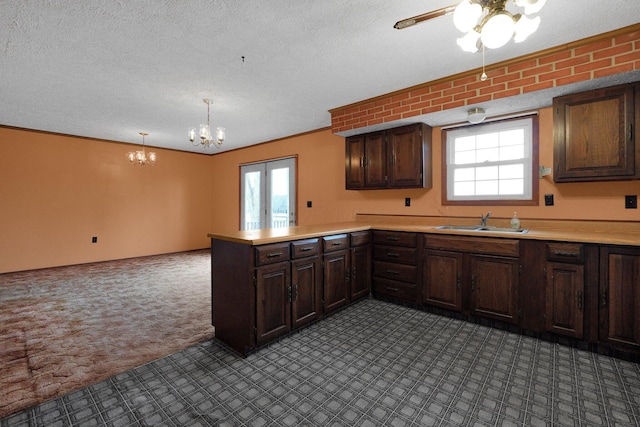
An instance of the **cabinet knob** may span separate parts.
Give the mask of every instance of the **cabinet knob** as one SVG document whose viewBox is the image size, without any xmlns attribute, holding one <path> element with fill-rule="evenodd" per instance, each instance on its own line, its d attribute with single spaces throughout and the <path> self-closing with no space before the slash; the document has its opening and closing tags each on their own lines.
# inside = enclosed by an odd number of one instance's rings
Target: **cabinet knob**
<svg viewBox="0 0 640 427">
<path fill-rule="evenodd" d="M 583 308 L 583 294 L 582 290 L 578 290 L 577 295 L 577 306 L 579 310 L 582 310 Z"/>
</svg>

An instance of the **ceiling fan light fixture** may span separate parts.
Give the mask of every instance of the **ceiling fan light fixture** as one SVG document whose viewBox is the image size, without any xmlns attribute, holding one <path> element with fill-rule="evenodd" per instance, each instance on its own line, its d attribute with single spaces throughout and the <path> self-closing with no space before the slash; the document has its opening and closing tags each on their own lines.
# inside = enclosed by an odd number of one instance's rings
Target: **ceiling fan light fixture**
<svg viewBox="0 0 640 427">
<path fill-rule="evenodd" d="M 470 123 L 475 124 L 481 123 L 481 122 L 485 120 L 486 116 L 486 111 L 482 108 L 474 108 L 469 110 L 468 109 L 467 119 Z"/>
<path fill-rule="evenodd" d="M 457 29 L 463 32 L 467 32 L 473 29 L 476 25 L 478 20 L 482 14 L 482 6 L 479 4 L 471 0 L 462 0 L 460 4 L 455 8 L 453 16 L 453 22 Z"/>
<path fill-rule="evenodd" d="M 545 4 L 547 0 L 515 0 L 516 5 L 524 7 L 524 14 L 533 14 L 539 12 Z"/>
<path fill-rule="evenodd" d="M 478 46 L 478 42 L 480 38 L 480 33 L 472 29 L 464 36 L 457 39 L 457 43 L 463 51 L 473 53 L 479 50 Z"/>
<path fill-rule="evenodd" d="M 532 34 L 537 30 L 540 24 L 541 18 L 538 16 L 532 19 L 524 15 L 520 16 L 515 25 L 514 42 L 518 43 L 525 40 Z"/>
<path fill-rule="evenodd" d="M 502 10 L 496 12 L 488 18 L 482 27 L 481 34 L 481 38 L 483 45 L 490 49 L 494 49 L 502 47 L 514 36 L 515 24 L 513 16 L 509 12 Z"/>
</svg>

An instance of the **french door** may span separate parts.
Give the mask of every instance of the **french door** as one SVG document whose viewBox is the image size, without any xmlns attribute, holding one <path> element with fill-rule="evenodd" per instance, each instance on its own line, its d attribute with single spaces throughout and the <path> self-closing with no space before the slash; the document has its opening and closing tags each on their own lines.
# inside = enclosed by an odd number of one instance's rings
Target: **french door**
<svg viewBox="0 0 640 427">
<path fill-rule="evenodd" d="M 241 165 L 241 230 L 249 230 L 265 228 L 282 228 L 296 225 L 296 158 L 293 157 L 264 162 Z"/>
</svg>

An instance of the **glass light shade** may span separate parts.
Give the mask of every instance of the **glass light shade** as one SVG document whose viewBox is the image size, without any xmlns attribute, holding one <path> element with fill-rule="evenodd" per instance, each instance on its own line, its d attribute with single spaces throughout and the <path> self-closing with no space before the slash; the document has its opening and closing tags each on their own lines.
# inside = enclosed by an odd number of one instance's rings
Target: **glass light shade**
<svg viewBox="0 0 640 427">
<path fill-rule="evenodd" d="M 482 7 L 481 5 L 470 0 L 462 0 L 460 4 L 454 9 L 453 20 L 454 24 L 461 32 L 467 32 L 473 29 L 477 24 L 482 12 Z"/>
<path fill-rule="evenodd" d="M 189 140 L 192 142 L 194 142 L 196 138 L 196 129 L 194 128 L 189 128 L 188 133 Z"/>
<path fill-rule="evenodd" d="M 539 12 L 546 2 L 546 0 L 517 0 L 516 3 L 519 6 L 524 7 L 524 14 L 533 14 Z"/>
<path fill-rule="evenodd" d="M 540 24 L 541 19 L 538 15 L 535 18 L 531 19 L 523 15 L 518 20 L 515 25 L 514 41 L 518 43 L 523 41 L 527 38 L 537 30 Z"/>
<path fill-rule="evenodd" d="M 484 109 L 482 108 L 474 108 L 470 110 L 469 109 L 467 119 L 470 123 L 475 124 L 482 122 L 486 117 L 486 113 Z"/>
<path fill-rule="evenodd" d="M 127 155 L 128 158 L 130 162 L 134 162 L 135 160 L 135 152 L 129 152 Z"/>
<path fill-rule="evenodd" d="M 200 127 L 199 132 L 199 136 L 201 140 L 211 140 L 211 133 L 210 128 L 208 124 L 201 124 Z"/>
<path fill-rule="evenodd" d="M 153 164 L 156 160 L 156 153 L 154 152 L 150 152 L 148 158 L 149 162 Z"/>
<path fill-rule="evenodd" d="M 491 17 L 484 25 L 481 32 L 481 39 L 484 46 L 493 49 L 504 46 L 513 36 L 515 24 L 513 18 L 508 12 L 502 11 Z"/>
<path fill-rule="evenodd" d="M 457 39 L 457 43 L 462 49 L 464 51 L 473 53 L 478 51 L 478 41 L 480 37 L 480 33 L 474 30 L 471 30 L 464 36 Z"/>
<path fill-rule="evenodd" d="M 216 130 L 216 138 L 219 143 L 223 142 L 225 138 L 225 128 L 223 127 L 217 127 Z"/>
</svg>

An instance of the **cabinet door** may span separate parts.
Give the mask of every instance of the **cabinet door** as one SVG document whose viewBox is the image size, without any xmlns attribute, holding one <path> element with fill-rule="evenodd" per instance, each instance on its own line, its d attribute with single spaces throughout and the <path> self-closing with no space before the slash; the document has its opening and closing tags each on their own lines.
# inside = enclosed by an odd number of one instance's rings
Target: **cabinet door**
<svg viewBox="0 0 640 427">
<path fill-rule="evenodd" d="M 560 263 L 548 263 L 546 270 L 547 281 L 546 290 L 546 308 L 545 313 L 546 331 L 571 336 L 577 338 L 583 338 L 584 308 L 584 267 L 579 265 Z"/>
<path fill-rule="evenodd" d="M 313 257 L 291 261 L 291 284 L 292 292 L 291 315 L 292 327 L 295 328 L 314 320 L 320 316 L 321 310 L 321 296 L 320 275 L 319 262 L 317 257 Z"/>
<path fill-rule="evenodd" d="M 632 179 L 638 176 L 640 171 L 636 170 L 637 155 L 634 144 L 633 126 L 634 114 L 634 85 L 623 85 L 560 97 L 554 99 L 554 162 L 556 166 L 554 182 L 563 182 Z"/>
<path fill-rule="evenodd" d="M 285 262 L 261 267 L 256 269 L 256 330 L 257 334 L 256 339 L 257 343 L 261 344 L 282 334 L 290 331 L 290 315 L 291 311 L 290 300 L 290 283 L 289 262 Z"/>
<path fill-rule="evenodd" d="M 632 248 L 601 248 L 600 306 L 600 340 L 627 349 L 640 350 L 640 250 Z"/>
<path fill-rule="evenodd" d="M 360 189 L 364 187 L 365 183 L 364 169 L 365 155 L 365 136 L 362 135 L 355 136 L 346 138 L 346 185 L 346 189 Z"/>
<path fill-rule="evenodd" d="M 349 250 L 340 250 L 323 255 L 324 291 L 324 313 L 328 313 L 348 304 L 350 295 L 348 266 L 349 266 Z"/>
<path fill-rule="evenodd" d="M 422 134 L 420 126 L 415 125 L 411 125 L 389 130 L 388 145 L 389 167 L 388 173 L 389 177 L 389 187 L 397 188 L 418 187 L 423 187 L 423 143 Z"/>
<path fill-rule="evenodd" d="M 424 267 L 424 303 L 437 306 L 456 311 L 462 311 L 462 267 L 463 257 L 462 253 L 441 251 L 427 250 L 426 253 Z"/>
<path fill-rule="evenodd" d="M 493 318 L 512 323 L 517 323 L 517 294 L 518 272 L 518 261 L 514 259 L 490 256 L 476 255 L 470 255 L 471 284 L 471 309 L 474 314 Z"/>
<path fill-rule="evenodd" d="M 370 294 L 371 282 L 371 253 L 370 246 L 359 246 L 351 249 L 350 259 L 351 263 L 350 271 L 351 273 L 351 301 L 364 297 Z"/>
<path fill-rule="evenodd" d="M 365 187 L 370 188 L 383 188 L 387 186 L 386 148 L 384 132 L 377 132 L 365 135 L 365 168 L 364 172 L 365 176 Z"/>
</svg>

